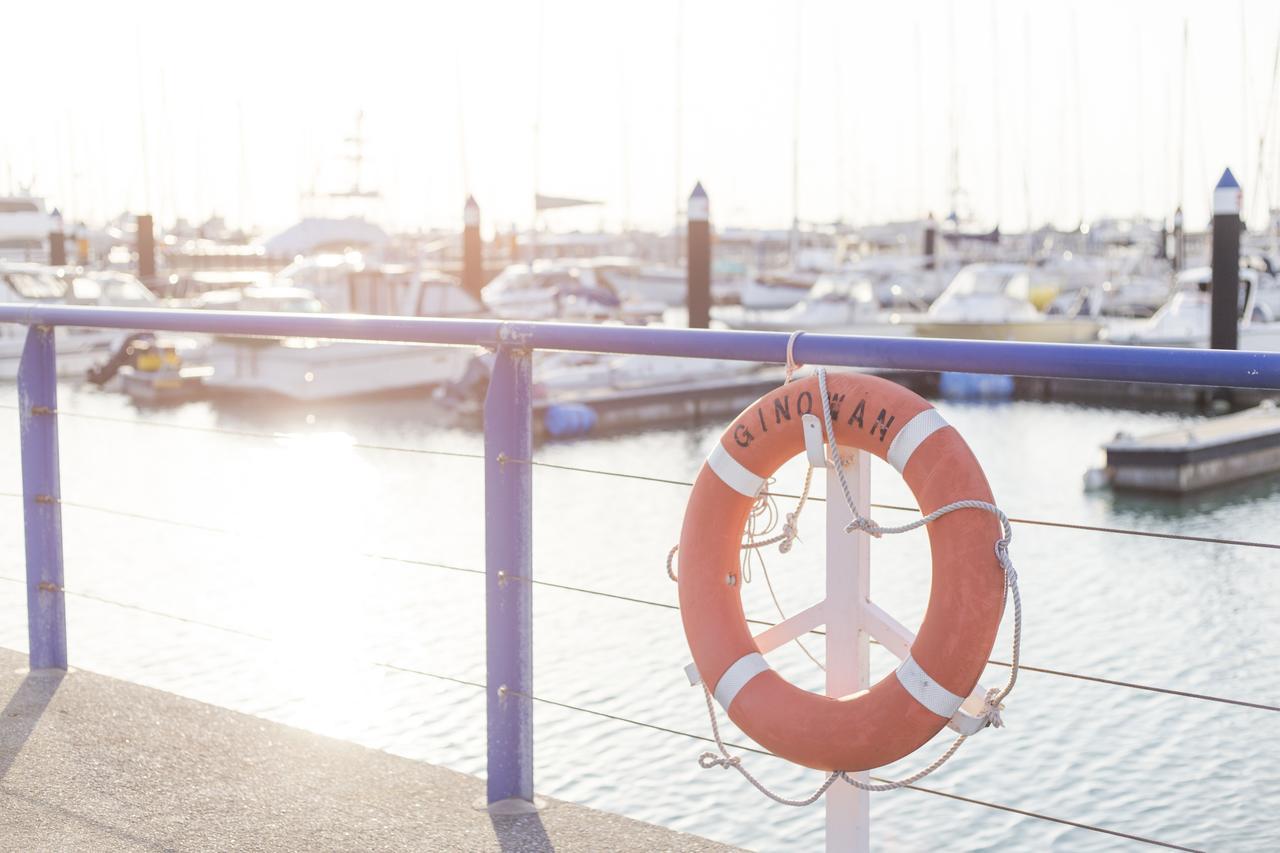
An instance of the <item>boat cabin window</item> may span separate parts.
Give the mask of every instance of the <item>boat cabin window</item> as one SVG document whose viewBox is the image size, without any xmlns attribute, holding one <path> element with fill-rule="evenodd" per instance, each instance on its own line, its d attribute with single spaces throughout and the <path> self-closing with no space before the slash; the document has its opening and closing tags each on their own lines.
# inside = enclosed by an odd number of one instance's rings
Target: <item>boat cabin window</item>
<svg viewBox="0 0 1280 853">
<path fill-rule="evenodd" d="M 53 274 L 25 272 L 9 272 L 4 275 L 5 280 L 17 294 L 26 299 L 52 299 L 64 297 L 66 290 L 66 284 Z"/>
<path fill-rule="evenodd" d="M 273 311 L 303 313 L 319 313 L 323 311 L 323 306 L 321 302 L 313 297 L 275 297 L 247 300 L 240 305 L 241 310 L 262 311 Z"/>
<path fill-rule="evenodd" d="M 1003 289 L 1003 294 L 1014 298 L 1026 300 L 1029 299 L 1031 288 L 1031 278 L 1028 272 L 1020 272 L 1009 277 Z"/>
<path fill-rule="evenodd" d="M 870 282 L 863 278 L 852 278 L 829 275 L 822 275 L 816 281 L 810 291 L 808 298 L 812 301 L 843 302 L 848 300 L 861 301 L 871 301 L 873 294 Z"/>
<path fill-rule="evenodd" d="M 130 276 L 110 274 L 94 278 L 80 276 L 72 280 L 72 294 L 74 301 L 115 305 L 153 303 L 156 299 L 155 295 L 139 281 Z"/>
<path fill-rule="evenodd" d="M 979 295 L 999 296 L 1004 295 L 1016 298 L 1026 299 L 1029 292 L 1029 279 L 1026 273 L 1016 273 L 1006 269 L 979 266 L 962 269 L 947 287 L 956 296 Z"/>
</svg>

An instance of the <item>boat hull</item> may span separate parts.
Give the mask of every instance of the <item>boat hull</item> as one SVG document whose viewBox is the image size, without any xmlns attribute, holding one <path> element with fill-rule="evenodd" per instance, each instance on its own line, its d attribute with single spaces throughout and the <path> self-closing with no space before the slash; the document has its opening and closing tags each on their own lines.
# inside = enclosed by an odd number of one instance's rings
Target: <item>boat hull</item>
<svg viewBox="0 0 1280 853">
<path fill-rule="evenodd" d="M 1059 343 L 1089 343 L 1097 340 L 1100 324 L 1085 320 L 1054 320 L 998 323 L 978 322 L 939 322 L 926 320 L 915 323 L 915 332 L 919 337 Z"/>
<path fill-rule="evenodd" d="M 314 401 L 398 392 L 419 388 L 427 388 L 458 380 L 475 354 L 473 348 L 436 345 L 381 344 L 352 342 L 281 342 L 241 339 L 221 339 L 210 344 L 204 359 L 212 371 L 204 386 L 215 393 L 270 394 L 301 401 Z"/>
<path fill-rule="evenodd" d="M 58 377 L 83 377 L 90 367 L 109 356 L 114 350 L 121 333 L 115 330 L 68 327 L 60 327 L 55 331 L 56 370 Z M 26 327 L 11 326 L 0 339 L 0 380 L 13 381 L 17 378 L 26 336 Z"/>
</svg>

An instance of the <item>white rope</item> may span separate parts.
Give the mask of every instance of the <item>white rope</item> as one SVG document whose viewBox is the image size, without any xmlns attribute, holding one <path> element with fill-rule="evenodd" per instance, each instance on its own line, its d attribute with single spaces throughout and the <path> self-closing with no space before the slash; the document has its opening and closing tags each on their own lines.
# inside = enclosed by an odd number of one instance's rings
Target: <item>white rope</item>
<svg viewBox="0 0 1280 853">
<path fill-rule="evenodd" d="M 978 509 L 995 514 L 1000 522 L 1003 536 L 995 542 L 995 554 L 1003 572 L 1006 601 L 1012 596 L 1014 608 L 1014 625 L 1009 679 L 1004 687 L 989 689 L 985 697 L 983 715 L 987 725 L 996 728 L 1004 726 L 1001 716 L 1003 703 L 1016 684 L 1019 669 L 1022 626 L 1022 607 L 1016 572 L 1008 552 L 1012 531 L 1008 517 L 996 506 L 986 501 L 972 500 L 955 501 L 913 522 L 895 527 L 884 527 L 859 513 L 839 459 L 832 420 L 825 368 L 817 371 L 827 438 L 830 445 L 836 473 L 853 519 L 845 528 L 846 532 L 863 531 L 874 537 L 906 532 L 928 524 L 947 513 L 962 509 Z M 715 742 L 720 753 L 704 752 L 699 757 L 699 765 L 705 769 L 717 766 L 736 769 L 755 787 L 771 799 L 784 805 L 807 806 L 818 800 L 838 778 L 857 788 L 871 792 L 885 792 L 909 786 L 933 773 L 947 762 L 967 739 L 968 735 L 961 735 L 931 764 L 908 777 L 883 783 L 868 783 L 855 779 L 846 771 L 832 772 L 814 794 L 806 798 L 795 800 L 782 797 L 771 791 L 745 769 L 740 758 L 731 755 L 722 742 L 710 694 L 704 683 L 704 692 Z M 790 369 L 792 345 L 798 332 L 788 342 L 788 360 Z M 788 369 L 788 381 L 792 371 Z"/>
<path fill-rule="evenodd" d="M 812 481 L 813 468 L 809 467 L 795 511 L 786 514 L 780 533 L 769 536 L 777 526 L 778 515 L 774 495 L 767 490 L 775 479 L 767 479 L 757 494 L 749 515 L 744 535 L 745 541 L 740 546 L 743 552 L 743 582 L 751 582 L 751 570 L 747 557 L 752 550 L 757 551 L 770 545 L 778 544 L 780 553 L 789 553 L 799 536 L 798 522 L 801 514 L 807 503 Z M 675 566 L 675 560 L 679 547 L 677 543 L 669 551 L 665 562 L 667 575 L 672 582 L 679 582 Z M 763 515 L 768 520 L 757 528 L 758 519 Z M 763 569 L 763 559 L 759 561 Z M 760 540 L 760 536 L 769 537 Z"/>
<path fill-rule="evenodd" d="M 803 365 L 794 360 L 794 346 L 802 331 L 794 331 L 788 338 L 786 353 L 786 370 L 784 378 L 784 385 L 790 383 L 796 370 Z"/>
<path fill-rule="evenodd" d="M 804 486 L 795 510 L 786 514 L 781 534 L 761 540 L 757 536 L 767 536 L 776 526 L 776 506 L 767 488 L 775 481 L 771 477 L 761 486 L 749 515 L 746 536 L 747 541 L 741 546 L 743 550 L 764 548 L 777 543 L 782 554 L 789 553 L 795 540 L 799 538 L 797 522 L 807 502 L 814 468 L 810 466 L 806 474 Z M 797 331 L 792 333 L 788 340 L 786 356 L 787 360 L 784 385 L 791 382 L 797 369 L 803 365 L 794 361 L 793 352 L 795 341 L 803 332 Z M 679 582 L 674 563 L 679 547 L 678 543 L 669 550 L 666 560 L 666 570 L 670 581 Z M 766 503 L 769 520 L 760 531 L 753 530 L 756 520 L 765 510 Z M 751 582 L 751 571 L 749 561 L 744 553 L 742 572 L 744 582 Z M 775 596 L 774 600 L 782 616 L 782 610 Z M 765 564 L 761 561 L 762 570 Z"/>
<path fill-rule="evenodd" d="M 715 743 L 721 754 L 718 756 L 711 751 L 704 752 L 699 756 L 698 763 L 704 770 L 718 766 L 725 769 L 733 768 L 762 793 L 780 804 L 798 807 L 808 806 L 817 801 L 834 783 L 841 774 L 837 772 L 830 773 L 822 784 L 813 794 L 801 799 L 789 799 L 775 793 L 763 784 L 742 765 L 741 759 L 730 754 L 722 741 L 710 693 L 704 682 L 703 687 Z"/>
</svg>

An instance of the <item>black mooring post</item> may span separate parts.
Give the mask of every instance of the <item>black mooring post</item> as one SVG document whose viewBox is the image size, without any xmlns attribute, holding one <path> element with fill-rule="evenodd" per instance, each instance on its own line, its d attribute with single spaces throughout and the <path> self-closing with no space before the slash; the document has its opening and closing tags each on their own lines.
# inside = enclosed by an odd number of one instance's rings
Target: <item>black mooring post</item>
<svg viewBox="0 0 1280 853">
<path fill-rule="evenodd" d="M 155 280 L 156 270 L 155 244 L 153 216 L 149 214 L 139 214 L 136 218 L 137 229 L 136 248 L 138 259 L 138 276 L 145 283 L 151 284 Z"/>
<path fill-rule="evenodd" d="M 49 237 L 49 262 L 51 266 L 60 267 L 67 264 L 66 248 L 66 237 L 63 222 L 63 218 L 59 210 L 55 208 L 52 212 L 50 218 L 51 227 Z"/>
<path fill-rule="evenodd" d="M 1213 193 L 1211 329 L 1210 348 L 1233 350 L 1238 349 L 1240 274 L 1239 270 L 1242 192 L 1230 169 L 1226 168 Z"/>
<path fill-rule="evenodd" d="M 1181 272 L 1185 267 L 1185 243 L 1183 223 L 1184 217 L 1180 206 L 1175 209 L 1173 220 L 1174 252 L 1174 272 Z"/>
<path fill-rule="evenodd" d="M 695 187 L 688 201 L 687 214 L 687 292 L 688 326 L 692 328 L 709 328 L 711 292 L 711 258 L 709 208 L 709 199 L 700 182 Z"/>
<path fill-rule="evenodd" d="M 479 301 L 484 284 L 482 246 L 480 231 L 480 210 L 473 196 L 468 196 L 464 208 L 463 252 L 462 287 Z"/>
<path fill-rule="evenodd" d="M 923 252 L 925 257 L 924 268 L 927 270 L 934 270 L 936 263 L 936 251 L 937 223 L 931 211 L 928 215 L 925 225 L 923 243 Z"/>
<path fill-rule="evenodd" d="M 77 260 L 77 264 L 83 267 L 87 267 L 90 263 L 90 244 L 88 228 L 82 221 L 76 225 L 75 237 Z"/>
</svg>

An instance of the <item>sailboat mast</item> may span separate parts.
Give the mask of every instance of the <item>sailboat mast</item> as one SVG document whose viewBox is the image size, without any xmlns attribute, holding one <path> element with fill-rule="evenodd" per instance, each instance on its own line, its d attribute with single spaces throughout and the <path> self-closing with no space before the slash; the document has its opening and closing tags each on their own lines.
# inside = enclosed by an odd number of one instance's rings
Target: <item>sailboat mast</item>
<svg viewBox="0 0 1280 853">
<path fill-rule="evenodd" d="M 545 1 L 538 6 L 538 30 L 536 62 L 537 66 L 535 100 L 535 111 L 532 133 L 533 214 L 531 231 L 529 264 L 531 272 L 538 253 L 538 233 L 540 222 L 540 214 L 538 201 L 540 192 L 540 144 L 543 86 L 544 45 L 545 35 Z"/>
<path fill-rule="evenodd" d="M 465 126 L 465 101 L 464 96 L 460 52 L 455 42 L 454 64 L 455 78 L 456 120 L 458 144 L 458 153 L 463 185 L 463 194 L 466 198 L 471 196 L 471 190 Z"/>
<path fill-rule="evenodd" d="M 1031 31 L 1029 15 L 1024 5 L 1024 36 L 1023 43 L 1024 75 L 1024 133 L 1023 174 L 1022 178 L 1026 226 L 1028 241 L 1032 240 L 1033 222 L 1030 185 L 1030 172 L 1032 147 L 1031 138 L 1033 97 L 1031 51 Z M 1033 253 L 1029 242 L 1028 258 Z"/>
<path fill-rule="evenodd" d="M 242 100 L 237 100 L 238 147 L 239 155 L 239 164 L 238 221 L 238 227 L 242 232 L 247 231 L 247 204 L 249 188 L 247 161 L 247 149 L 245 135 L 245 125 Z"/>
<path fill-rule="evenodd" d="M 915 216 L 923 218 L 926 213 L 924 201 L 924 169 L 923 140 L 924 136 L 923 91 L 924 82 L 922 45 L 919 20 L 914 25 L 915 69 L 916 82 L 915 91 L 915 117 L 916 197 Z"/>
<path fill-rule="evenodd" d="M 950 156 L 950 218 L 958 224 L 959 219 L 960 169 L 958 127 L 958 107 L 957 64 L 954 11 L 954 4 L 948 4 L 948 34 L 950 74 L 949 127 L 951 147 Z"/>
<path fill-rule="evenodd" d="M 1187 72 L 1189 41 L 1189 29 L 1188 20 L 1184 18 L 1180 90 L 1178 167 L 1177 178 L 1177 208 L 1183 208 L 1185 180 L 1186 120 L 1187 81 Z"/>
<path fill-rule="evenodd" d="M 150 210 L 151 201 L 150 178 L 150 157 L 148 147 L 148 141 L 142 47 L 141 24 L 135 30 L 135 40 L 137 71 L 138 95 L 138 108 L 140 143 L 142 159 L 143 199 L 143 206 L 145 210 Z"/>
<path fill-rule="evenodd" d="M 1083 116 L 1081 92 L 1081 77 L 1079 57 L 1079 42 L 1076 10 L 1072 6 L 1071 13 L 1072 76 L 1076 143 L 1075 148 L 1078 219 L 1079 227 L 1083 227 L 1085 216 L 1085 179 L 1083 167 Z"/>
<path fill-rule="evenodd" d="M 674 152 L 674 225 L 673 229 L 674 251 L 674 263 L 679 263 L 682 251 L 681 227 L 683 215 L 683 132 L 683 61 L 684 52 L 683 43 L 684 1 L 680 0 L 677 5 L 675 33 Z"/>
<path fill-rule="evenodd" d="M 992 31 L 991 35 L 992 47 L 991 51 L 993 95 L 993 156 L 995 225 L 998 229 L 1002 216 L 1002 172 L 1000 86 L 999 61 L 998 18 L 996 0 L 991 0 L 990 10 Z"/>
<path fill-rule="evenodd" d="M 1143 69 L 1142 28 L 1137 26 L 1135 34 L 1136 80 L 1135 130 L 1136 153 L 1135 174 L 1137 184 L 1136 207 L 1136 218 L 1142 218 L 1145 210 L 1145 184 L 1144 127 L 1143 112 L 1145 105 L 1143 94 Z"/>
<path fill-rule="evenodd" d="M 802 46 L 803 2 L 797 2 L 793 96 L 792 135 L 792 202 L 793 214 L 790 241 L 789 261 L 793 268 L 797 261 L 799 252 L 799 138 Z"/>
<path fill-rule="evenodd" d="M 847 222 L 846 209 L 846 192 L 844 138 L 844 116 L 842 55 L 840 37 L 841 27 L 832 26 L 834 70 L 836 117 L 835 135 L 836 149 L 837 205 L 836 211 L 839 222 L 843 225 Z"/>
<path fill-rule="evenodd" d="M 1248 160 L 1249 138 L 1249 123 L 1250 79 L 1248 71 L 1246 18 L 1244 0 L 1240 1 L 1241 48 L 1240 46 L 1241 72 L 1241 142 L 1242 150 L 1241 163 L 1242 175 Z M 1252 191 L 1256 195 L 1256 185 Z"/>
</svg>

